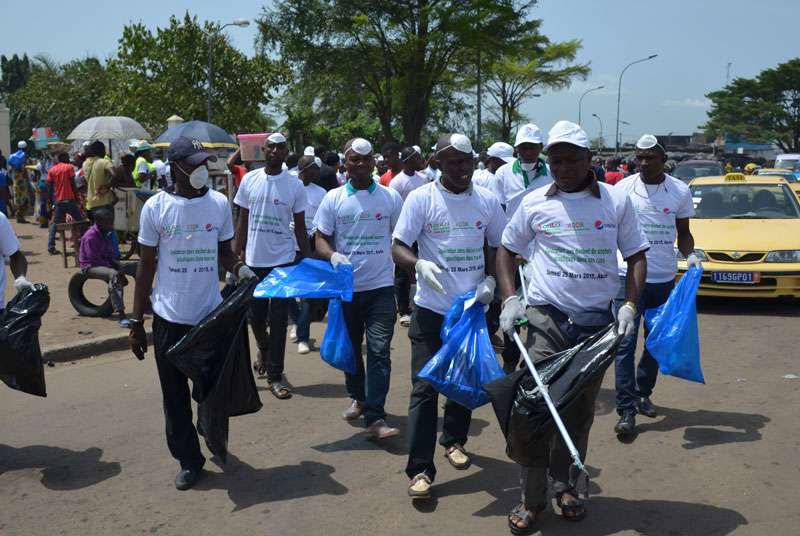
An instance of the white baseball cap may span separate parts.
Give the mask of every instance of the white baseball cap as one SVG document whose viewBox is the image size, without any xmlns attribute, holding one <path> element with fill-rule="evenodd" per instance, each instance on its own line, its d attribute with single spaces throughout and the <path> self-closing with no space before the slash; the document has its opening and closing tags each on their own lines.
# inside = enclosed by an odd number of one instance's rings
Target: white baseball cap
<svg viewBox="0 0 800 536">
<path fill-rule="evenodd" d="M 516 147 L 523 143 L 529 143 L 540 144 L 543 142 L 541 132 L 537 125 L 531 123 L 521 126 L 517 132 L 514 146 Z"/>
<path fill-rule="evenodd" d="M 644 150 L 653 148 L 657 146 L 664 150 L 663 146 L 660 145 L 655 135 L 649 134 L 643 134 L 639 139 L 636 144 L 636 148 Z"/>
<path fill-rule="evenodd" d="M 27 143 L 24 141 L 19 141 L 17 145 L 17 148 L 20 149 L 26 149 L 27 147 Z"/>
<path fill-rule="evenodd" d="M 502 142 L 496 142 L 490 146 L 487 150 L 487 155 L 490 157 L 494 157 L 499 158 L 504 161 L 508 163 L 514 161 L 513 151 L 514 153 L 514 148 L 510 145 L 506 143 Z"/>
<path fill-rule="evenodd" d="M 548 134 L 548 142 L 545 148 L 545 151 L 556 144 L 565 143 L 588 149 L 589 147 L 589 141 L 586 132 L 577 124 L 563 120 L 557 122 L 550 130 Z"/>
<path fill-rule="evenodd" d="M 352 140 L 349 148 L 345 151 L 345 155 L 351 150 L 361 155 L 365 156 L 371 154 L 373 150 L 371 143 L 365 139 L 361 138 L 356 138 Z M 344 155 L 340 156 L 343 160 Z"/>
<path fill-rule="evenodd" d="M 451 147 L 461 152 L 469 154 L 473 154 L 471 142 L 467 136 L 458 133 L 454 133 L 447 137 L 440 138 L 437 147 L 440 146 L 442 147 L 436 151 L 437 154 Z"/>
<path fill-rule="evenodd" d="M 278 132 L 274 132 L 268 136 L 266 140 L 266 144 L 275 144 L 286 143 L 287 139 L 282 133 Z"/>
<path fill-rule="evenodd" d="M 315 155 L 315 151 L 313 146 L 308 146 L 304 148 L 303 156 L 313 156 Z"/>
</svg>

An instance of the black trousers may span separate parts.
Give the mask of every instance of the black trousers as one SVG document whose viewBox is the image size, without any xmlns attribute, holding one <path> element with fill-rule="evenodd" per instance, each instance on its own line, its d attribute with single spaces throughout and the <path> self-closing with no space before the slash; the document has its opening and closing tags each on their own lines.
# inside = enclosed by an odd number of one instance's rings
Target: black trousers
<svg viewBox="0 0 800 536">
<path fill-rule="evenodd" d="M 422 307 L 416 307 L 413 312 L 409 332 L 411 344 L 412 387 L 410 396 L 408 416 L 409 452 L 406 472 L 410 479 L 423 471 L 432 481 L 437 471 L 433 460 L 435 452 L 438 414 L 438 392 L 426 382 L 418 378 L 418 373 L 441 347 L 440 331 L 444 316 Z M 439 443 L 446 448 L 456 443 L 466 444 L 472 411 L 448 399 L 445 404 L 443 430 Z"/>
<path fill-rule="evenodd" d="M 286 338 L 288 319 L 289 299 L 272 298 L 266 299 L 257 298 L 251 301 L 250 314 L 250 324 L 259 349 L 266 364 L 268 382 L 280 381 L 284 373 Z M 251 267 L 260 280 L 267 276 L 275 267 L 262 268 L 256 267 Z"/>
<path fill-rule="evenodd" d="M 197 432 L 193 423 L 190 391 L 187 377 L 165 357 L 167 350 L 193 328 L 192 326 L 173 323 L 153 314 L 153 343 L 156 363 L 162 392 L 167 442 L 170 453 L 180 464 L 182 469 L 201 469 L 206 460 L 201 452 Z"/>
<path fill-rule="evenodd" d="M 395 296 L 397 307 L 397 311 L 399 315 L 411 315 L 411 298 L 410 294 L 411 288 L 411 275 L 406 271 L 398 266 L 395 270 L 394 284 Z"/>
</svg>

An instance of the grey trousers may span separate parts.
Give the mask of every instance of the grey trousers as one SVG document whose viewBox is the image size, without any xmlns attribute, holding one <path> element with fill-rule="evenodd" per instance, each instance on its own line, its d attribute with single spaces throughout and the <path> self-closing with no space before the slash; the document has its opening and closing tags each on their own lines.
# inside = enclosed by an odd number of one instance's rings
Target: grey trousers
<svg viewBox="0 0 800 536">
<path fill-rule="evenodd" d="M 548 471 L 553 483 L 553 491 L 558 493 L 572 490 L 578 475 L 569 452 L 557 429 L 551 437 L 533 448 L 538 450 L 536 458 L 542 461 L 534 467 L 521 467 L 520 480 L 522 503 L 531 508 L 546 504 L 548 484 Z M 606 326 L 589 327 L 581 326 L 569 321 L 563 313 L 549 306 L 534 306 L 527 309 L 529 324 L 528 352 L 532 359 L 538 360 L 572 347 Z M 599 392 L 603 377 L 601 376 L 586 389 L 567 411 L 560 414 L 583 462 L 587 453 L 589 433 L 594 419 L 595 401 Z M 608 312 L 608 324 L 613 320 Z"/>
<path fill-rule="evenodd" d="M 89 275 L 103 280 L 108 283 L 108 290 L 114 311 L 124 315 L 125 311 L 123 297 L 123 287 L 116 269 L 108 267 L 90 267 L 83 272 Z M 138 265 L 138 261 L 120 261 L 120 267 L 122 272 L 127 275 L 134 276 Z"/>
</svg>

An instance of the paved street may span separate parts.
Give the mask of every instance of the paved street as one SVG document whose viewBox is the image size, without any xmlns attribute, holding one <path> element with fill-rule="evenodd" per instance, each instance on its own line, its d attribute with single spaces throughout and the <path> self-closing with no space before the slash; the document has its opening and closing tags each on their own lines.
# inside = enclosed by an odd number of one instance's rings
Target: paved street
<svg viewBox="0 0 800 536">
<path fill-rule="evenodd" d="M 151 353 L 142 364 L 123 351 L 46 369 L 49 397 L 43 400 L 0 388 L 0 505 L 0 534 L 315 534 L 507 534 L 505 516 L 519 494 L 516 468 L 504 455 L 501 434 L 489 406 L 476 411 L 469 448 L 475 465 L 462 473 L 453 470 L 437 452 L 439 473 L 435 488 L 438 500 L 417 510 L 405 495 L 406 409 L 409 386 L 409 345 L 404 328 L 396 328 L 393 380 L 388 406 L 391 423 L 400 426 L 403 435 L 378 445 L 338 417 L 346 404 L 341 375 L 323 363 L 316 352 L 302 357 L 290 346 L 287 372 L 297 391 L 290 401 L 277 401 L 259 384 L 265 406 L 260 413 L 232 420 L 228 465 L 207 464 L 208 473 L 193 491 L 177 492 L 172 483 L 177 466 L 166 451 L 158 385 Z M 782 377 L 800 373 L 797 348 L 799 306 L 738 301 L 702 301 L 700 320 L 707 386 L 661 377 L 654 399 L 662 413 L 656 420 L 639 419 L 639 436 L 630 444 L 621 444 L 613 434 L 613 371 L 608 373 L 600 399 L 588 459 L 593 473 L 590 515 L 582 524 L 567 524 L 550 510 L 542 521 L 542 534 L 617 535 L 793 534 L 800 519 L 794 500 L 800 469 L 795 458 L 800 442 L 797 425 L 800 380 Z M 314 325 L 311 334 L 320 339 L 323 326 Z"/>
</svg>

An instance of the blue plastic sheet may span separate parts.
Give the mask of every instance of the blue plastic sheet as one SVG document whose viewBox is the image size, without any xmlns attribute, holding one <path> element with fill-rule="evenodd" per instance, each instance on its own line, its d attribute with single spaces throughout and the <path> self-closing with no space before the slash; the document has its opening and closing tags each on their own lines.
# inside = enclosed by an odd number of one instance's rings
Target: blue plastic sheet
<svg viewBox="0 0 800 536">
<path fill-rule="evenodd" d="M 649 334 L 645 343 L 648 350 L 658 362 L 661 373 L 705 384 L 700 362 L 700 351 L 696 307 L 696 297 L 702 274 L 702 268 L 690 268 L 674 288 L 666 302 L 658 308 L 645 311 L 644 315 Z"/>
<path fill-rule="evenodd" d="M 329 301 L 328 312 L 328 322 L 320 350 L 321 358 L 331 366 L 349 374 L 356 374 L 355 353 L 345 321 L 340 299 L 334 298 Z"/>
<path fill-rule="evenodd" d="M 483 303 L 475 302 L 464 311 L 464 303 L 475 296 L 474 290 L 457 298 L 445 317 L 442 328 L 442 347 L 422 369 L 419 376 L 448 398 L 470 409 L 474 409 L 490 401 L 488 394 L 483 390 L 483 386 L 504 376 L 490 341 L 485 316 Z"/>
<path fill-rule="evenodd" d="M 275 268 L 257 286 L 253 294 L 254 298 L 320 298 L 327 299 L 338 298 L 348 302 L 352 300 L 353 286 L 352 265 L 341 265 L 335 270 L 329 262 L 316 259 L 303 259 L 300 263 L 286 267 Z"/>
</svg>

